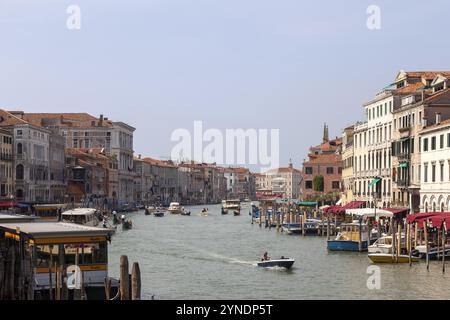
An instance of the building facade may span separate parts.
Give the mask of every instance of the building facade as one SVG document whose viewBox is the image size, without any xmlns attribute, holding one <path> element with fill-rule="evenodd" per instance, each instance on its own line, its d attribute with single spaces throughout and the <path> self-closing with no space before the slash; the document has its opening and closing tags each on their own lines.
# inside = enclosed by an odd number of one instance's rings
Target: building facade
<svg viewBox="0 0 450 320">
<path fill-rule="evenodd" d="M 13 136 L 12 131 L 0 128 L 0 201 L 11 201 L 14 196 L 13 164 Z"/>
</svg>

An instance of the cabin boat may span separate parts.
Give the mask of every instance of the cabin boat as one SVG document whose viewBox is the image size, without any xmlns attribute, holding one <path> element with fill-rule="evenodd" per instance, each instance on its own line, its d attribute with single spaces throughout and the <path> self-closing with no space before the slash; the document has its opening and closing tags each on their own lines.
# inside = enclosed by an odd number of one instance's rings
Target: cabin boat
<svg viewBox="0 0 450 320">
<path fill-rule="evenodd" d="M 63 211 L 67 209 L 67 204 L 35 204 L 34 206 L 33 204 L 32 214 L 41 219 L 41 220 L 57 222 L 62 218 L 60 216 Z"/>
<path fill-rule="evenodd" d="M 396 256 L 395 254 L 377 253 L 372 253 L 368 254 L 368 257 L 372 262 L 377 263 L 409 263 L 410 259 L 409 255 L 400 255 Z M 411 257 L 411 262 L 418 262 L 420 258 L 412 256 Z"/>
<path fill-rule="evenodd" d="M 235 199 L 231 200 L 223 200 L 222 203 L 222 208 L 225 210 L 240 210 L 240 200 L 238 199 Z"/>
<path fill-rule="evenodd" d="M 370 244 L 372 244 L 377 238 L 377 233 L 372 230 L 370 232 L 370 236 L 368 235 L 369 231 L 369 227 L 366 223 L 353 222 L 351 223 L 345 223 L 340 225 L 340 231 L 334 240 L 327 240 L 327 246 L 328 250 L 333 251 L 367 251 Z"/>
<path fill-rule="evenodd" d="M 392 236 L 388 235 L 384 235 L 378 239 L 371 245 L 368 248 L 368 253 L 377 253 L 392 254 L 393 250 L 393 245 Z M 406 242 L 404 233 L 401 236 L 401 248 L 405 247 Z"/>
<path fill-rule="evenodd" d="M 172 214 L 180 214 L 182 212 L 182 208 L 178 202 L 172 202 L 169 207 L 167 211 Z"/>
<path fill-rule="evenodd" d="M 66 211 L 61 214 L 61 219 L 63 222 L 67 222 L 84 225 L 89 226 L 98 226 L 99 222 L 96 215 L 97 215 L 97 210 L 92 208 L 77 208 L 70 210 Z"/>
<path fill-rule="evenodd" d="M 56 287 L 56 271 L 67 266 L 68 282 L 73 277 L 69 269 L 83 271 L 83 284 L 88 300 L 105 300 L 104 280 L 108 277 L 108 243 L 114 230 L 105 228 L 100 228 L 70 223 L 58 222 L 24 222 L 6 223 L 0 222 L 0 247 L 6 245 L 4 239 L 14 240 L 9 242 L 9 246 L 15 246 L 23 251 L 22 263 L 32 265 L 31 269 L 25 269 L 22 275 L 25 281 L 22 290 L 27 293 L 28 299 L 40 300 L 49 298 L 50 283 L 54 291 Z M 112 289 L 110 296 L 115 296 L 118 289 L 118 283 L 115 279 L 112 284 Z M 73 290 L 69 290 L 69 299 L 73 298 Z M 26 286 L 27 282 L 33 285 Z"/>
<path fill-rule="evenodd" d="M 271 268 L 281 268 L 290 269 L 294 263 L 296 261 L 292 258 L 281 258 L 279 259 L 274 259 L 264 260 L 256 263 L 258 267 Z"/>
<path fill-rule="evenodd" d="M 154 206 L 146 206 L 145 209 L 145 215 L 150 215 L 157 211 L 157 208 Z"/>
<path fill-rule="evenodd" d="M 164 215 L 164 211 L 157 211 L 152 214 L 156 217 L 163 217 Z"/>
</svg>

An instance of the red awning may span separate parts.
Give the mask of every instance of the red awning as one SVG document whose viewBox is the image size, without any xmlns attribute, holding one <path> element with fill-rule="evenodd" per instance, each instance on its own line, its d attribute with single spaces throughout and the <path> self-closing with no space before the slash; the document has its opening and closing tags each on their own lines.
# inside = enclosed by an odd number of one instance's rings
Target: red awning
<svg viewBox="0 0 450 320">
<path fill-rule="evenodd" d="M 17 203 L 12 201 L 2 201 L 4 202 L 0 202 L 0 207 L 12 207 L 16 206 Z"/>
<path fill-rule="evenodd" d="M 408 208 L 384 208 L 381 210 L 385 210 L 393 213 L 394 216 L 402 216 L 404 217 L 409 213 L 410 209 Z"/>
<path fill-rule="evenodd" d="M 446 226 L 450 226 L 450 212 L 432 212 L 430 213 L 418 213 L 412 214 L 407 217 L 407 222 L 410 223 L 417 223 L 417 224 L 419 228 L 423 228 L 426 221 L 430 221 L 432 227 L 440 228 L 445 221 L 446 225 Z"/>
<path fill-rule="evenodd" d="M 328 215 L 329 214 L 341 214 L 345 213 L 345 210 L 350 209 L 352 209 L 361 208 L 365 206 L 366 202 L 362 201 L 353 201 L 343 206 L 331 206 L 327 208 L 324 210 L 324 214 Z"/>
</svg>

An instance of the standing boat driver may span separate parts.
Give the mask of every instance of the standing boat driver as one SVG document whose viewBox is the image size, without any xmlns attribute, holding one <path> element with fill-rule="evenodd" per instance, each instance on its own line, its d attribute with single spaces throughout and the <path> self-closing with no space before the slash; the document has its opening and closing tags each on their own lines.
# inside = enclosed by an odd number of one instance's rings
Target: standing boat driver
<svg viewBox="0 0 450 320">
<path fill-rule="evenodd" d="M 269 255 L 268 257 L 268 252 L 265 252 L 263 255 L 262 259 L 260 260 L 265 261 L 271 260 L 270 259 Z"/>
</svg>

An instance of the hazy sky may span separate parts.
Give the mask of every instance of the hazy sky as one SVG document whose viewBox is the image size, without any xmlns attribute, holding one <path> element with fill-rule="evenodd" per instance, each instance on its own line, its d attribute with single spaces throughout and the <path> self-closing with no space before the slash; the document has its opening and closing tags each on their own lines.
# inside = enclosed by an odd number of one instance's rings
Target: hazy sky
<svg viewBox="0 0 450 320">
<path fill-rule="evenodd" d="M 298 168 L 310 145 L 320 143 L 324 121 L 328 123 L 331 137 L 339 135 L 343 127 L 363 118 L 362 103 L 372 98 L 376 92 L 392 82 L 398 70 L 449 70 L 450 42 L 446 37 L 450 5 L 449 1 L 385 1 L 213 0 L 81 1 L 0 0 L 0 108 L 19 109 L 29 112 L 88 112 L 94 115 L 103 114 L 113 120 L 120 120 L 135 126 L 135 152 L 155 157 L 168 157 L 174 144 L 169 138 L 175 128 L 193 129 L 193 120 L 202 120 L 204 128 L 280 128 L 280 159 L 283 166 L 291 157 Z M 67 6 L 77 4 L 81 10 L 81 30 L 70 30 L 66 28 Z M 373 4 L 381 7 L 381 30 L 369 30 L 366 25 L 368 6 Z"/>
</svg>

